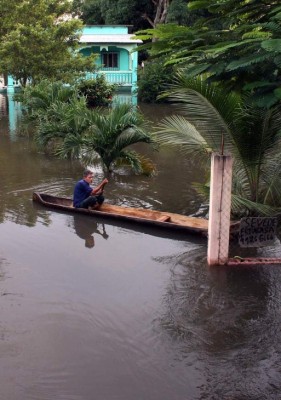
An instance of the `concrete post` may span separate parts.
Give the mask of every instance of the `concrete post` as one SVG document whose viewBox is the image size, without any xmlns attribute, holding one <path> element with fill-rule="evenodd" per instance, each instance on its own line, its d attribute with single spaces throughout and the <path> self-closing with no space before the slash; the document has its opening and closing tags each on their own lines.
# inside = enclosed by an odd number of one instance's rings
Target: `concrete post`
<svg viewBox="0 0 281 400">
<path fill-rule="evenodd" d="M 210 199 L 209 221 L 208 232 L 208 253 L 207 255 L 208 265 L 223 265 L 228 261 L 229 241 L 230 218 L 231 204 L 232 171 L 232 165 L 233 161 L 231 155 L 222 155 L 214 153 L 213 152 L 211 162 L 211 176 Z"/>
</svg>

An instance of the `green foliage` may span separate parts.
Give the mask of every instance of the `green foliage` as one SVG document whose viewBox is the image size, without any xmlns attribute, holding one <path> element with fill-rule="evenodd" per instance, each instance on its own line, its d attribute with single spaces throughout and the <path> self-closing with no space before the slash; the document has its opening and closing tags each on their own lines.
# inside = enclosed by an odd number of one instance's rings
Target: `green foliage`
<svg viewBox="0 0 281 400">
<path fill-rule="evenodd" d="M 245 93 L 252 82 L 267 81 L 267 85 L 256 85 L 249 93 L 252 97 L 252 101 L 260 106 L 269 108 L 280 101 L 276 91 L 281 85 L 280 73 L 281 65 L 281 12 L 277 1 L 265 1 L 255 0 L 247 1 L 227 0 L 221 1 L 215 0 L 201 1 L 190 1 L 188 5 L 189 11 L 202 12 L 201 17 L 197 18 L 191 27 L 177 27 L 170 24 L 166 24 L 137 34 L 139 38 L 151 39 L 150 43 L 145 43 L 144 48 L 150 49 L 150 55 L 154 57 L 165 57 L 166 64 L 175 64 L 182 68 L 186 68 L 186 73 L 192 76 L 207 72 L 209 81 L 224 82 L 226 90 L 237 90 Z"/>
<path fill-rule="evenodd" d="M 138 81 L 138 96 L 139 100 L 145 102 L 149 103 L 160 102 L 164 100 L 157 99 L 158 94 L 165 89 L 166 85 L 172 80 L 173 73 L 173 69 L 169 66 L 165 66 L 161 60 L 156 60 L 154 61 L 146 62 L 144 68 L 141 70 L 139 70 Z"/>
<path fill-rule="evenodd" d="M 59 81 L 54 82 L 47 80 L 43 80 L 36 85 L 30 85 L 26 86 L 23 90 L 15 95 L 16 99 L 22 103 L 24 109 L 27 113 L 29 119 L 33 120 L 39 118 L 53 103 L 57 101 L 62 102 L 68 102 L 70 98 L 74 97 L 78 97 L 77 89 L 73 86 L 68 86 Z"/>
<path fill-rule="evenodd" d="M 281 209 L 281 119 L 280 106 L 272 109 L 257 109 L 244 100 L 234 92 L 227 93 L 223 87 L 214 83 L 210 84 L 202 78 L 190 79 L 183 74 L 179 74 L 175 83 L 166 94 L 180 111 L 179 115 L 165 118 L 159 126 L 157 132 L 160 142 L 166 145 L 178 147 L 190 157 L 194 157 L 205 162 L 207 168 L 209 165 L 211 152 L 221 152 L 222 136 L 224 140 L 224 151 L 232 154 L 234 159 L 233 176 L 233 187 L 232 210 L 233 214 L 240 215 L 250 214 L 255 215 L 269 215 L 280 213 Z"/>
<path fill-rule="evenodd" d="M 78 87 L 78 93 L 86 97 L 88 107 L 92 107 L 107 106 L 112 102 L 113 95 L 116 90 L 116 85 L 108 83 L 104 75 L 98 75 L 96 78 L 87 80 L 81 80 L 78 84 L 77 89 Z"/>
<path fill-rule="evenodd" d="M 37 127 L 34 138 L 38 146 L 43 150 L 56 154 L 68 136 L 73 136 L 78 140 L 87 128 L 88 126 L 88 112 L 85 97 L 78 98 L 74 96 L 65 101 L 56 100 L 49 105 L 49 106 L 45 111 L 38 114 Z M 68 156 L 72 158 L 79 158 L 79 153 L 76 148 L 73 148 L 71 153 Z"/>
<path fill-rule="evenodd" d="M 101 9 L 101 1 L 99 0 L 84 0 L 86 1 L 80 0 L 76 0 L 74 5 L 75 9 L 79 11 L 80 17 L 85 24 L 88 25 L 101 25 L 105 24 L 105 20 Z"/>
<path fill-rule="evenodd" d="M 165 24 L 160 24 L 155 28 L 137 32 L 136 37 L 144 41 L 146 44 L 138 46 L 138 50 L 145 50 L 149 49 L 151 56 L 160 58 L 164 56 L 173 58 L 171 53 L 175 51 L 175 56 L 177 50 L 182 51 L 183 47 L 186 43 L 192 43 L 196 38 L 193 31 L 187 27 L 179 26 L 174 23 L 169 23 Z M 167 61 L 167 57 L 166 60 L 161 61 Z"/>
<path fill-rule="evenodd" d="M 26 0 L 21 2 L 11 1 L 8 8 L 4 0 L 0 0 L 1 21 L 0 36 L 0 72 L 12 75 L 15 79 L 20 81 L 24 87 L 29 79 L 34 83 L 46 78 L 54 80 L 62 80 L 69 83 L 86 72 L 94 68 L 94 57 L 84 57 L 76 51 L 79 39 L 79 32 L 83 24 L 77 19 L 69 19 L 65 18 L 71 9 L 71 2 L 64 0 Z"/>
<path fill-rule="evenodd" d="M 194 17 L 190 11 L 187 6 L 188 0 L 173 0 L 170 5 L 168 10 L 167 17 L 167 22 L 170 23 L 174 23 L 180 25 L 189 25 L 194 21 Z"/>
<path fill-rule="evenodd" d="M 144 172 L 141 160 L 137 153 L 130 148 L 133 144 L 142 142 L 148 144 L 153 142 L 152 137 L 148 132 L 148 127 L 145 122 L 143 116 L 129 105 L 128 104 L 118 105 L 109 111 L 103 111 L 99 110 L 92 112 L 89 116 L 89 128 L 81 143 L 83 153 L 89 162 L 94 159 L 96 154 L 98 154 L 107 170 L 111 171 L 116 161 L 119 165 L 129 165 L 136 173 L 140 173 Z M 61 155 L 68 156 L 68 150 L 73 147 L 72 140 L 61 148 Z"/>
<path fill-rule="evenodd" d="M 82 20 L 86 24 L 112 24 L 116 25 L 121 24 L 128 25 L 132 25 L 133 30 L 146 28 L 150 26 L 144 16 L 145 13 L 148 18 L 153 19 L 154 11 L 154 6 L 151 0 L 115 0 L 114 2 L 107 0 L 84 0 L 79 6 Z"/>
<path fill-rule="evenodd" d="M 170 22 L 180 25 L 188 25 L 194 21 L 194 14 L 195 18 L 202 13 L 191 13 L 187 7 L 188 0 L 167 0 L 163 1 L 145 0 L 117 0 L 113 1 L 109 0 L 90 0 L 80 1 L 76 0 L 77 6 L 80 12 L 83 22 L 87 24 L 120 24 L 131 25 L 133 31 L 144 29 L 151 27 L 155 27 L 159 24 Z"/>
<path fill-rule="evenodd" d="M 130 105 L 118 105 L 109 111 L 98 109 L 90 110 L 82 114 L 82 121 L 78 124 L 72 123 L 74 122 L 70 117 L 67 126 L 67 135 L 65 132 L 66 121 L 64 115 L 66 110 L 63 110 L 61 124 L 51 125 L 52 130 L 55 135 L 64 135 L 64 139 L 57 147 L 56 154 L 63 158 L 74 158 L 81 157 L 89 164 L 94 162 L 99 158 L 107 171 L 111 171 L 115 168 L 121 165 L 131 167 L 135 173 L 147 173 L 148 161 L 130 148 L 133 144 L 142 142 L 147 143 L 152 143 L 152 137 L 146 132 L 143 118 L 138 112 L 133 110 Z M 82 127 L 82 132 L 74 131 L 68 128 L 72 125 Z M 70 115 L 72 115 L 72 104 L 68 105 Z M 76 109 L 73 115 L 77 116 Z M 148 172 L 152 173 L 155 167 Z M 47 134 L 51 131 L 47 130 Z M 44 136 L 46 132 L 42 132 Z"/>
</svg>

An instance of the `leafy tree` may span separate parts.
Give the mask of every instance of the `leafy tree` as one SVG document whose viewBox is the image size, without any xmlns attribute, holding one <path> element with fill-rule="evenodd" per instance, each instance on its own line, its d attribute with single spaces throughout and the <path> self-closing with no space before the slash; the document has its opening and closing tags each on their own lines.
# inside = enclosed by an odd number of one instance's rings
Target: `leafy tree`
<svg viewBox="0 0 281 400">
<path fill-rule="evenodd" d="M 157 132 L 160 142 L 166 145 L 180 147 L 187 155 L 201 160 L 209 165 L 211 151 L 221 152 L 222 142 L 222 135 L 224 139 L 224 151 L 232 154 L 234 158 L 232 209 L 233 213 L 237 215 L 244 215 L 248 213 L 255 215 L 270 215 L 280 213 L 281 207 L 281 115 L 280 106 L 272 109 L 258 109 L 250 105 L 235 92 L 227 93 L 223 87 L 215 83 L 209 83 L 200 77 L 193 79 L 189 79 L 183 74 L 179 74 L 176 82 L 166 93 L 179 109 L 179 114 L 164 119 L 158 128 Z M 201 192 L 208 194 L 208 189 L 200 187 Z"/>
<path fill-rule="evenodd" d="M 101 8 L 102 4 L 101 0 L 74 0 L 73 8 L 80 16 L 80 17 L 85 24 L 92 25 L 101 25 L 105 24 L 105 19 Z"/>
<path fill-rule="evenodd" d="M 253 98 L 258 105 L 268 107 L 281 101 L 281 94 L 280 90 L 281 80 L 280 76 L 281 66 L 281 8 L 278 0 L 267 0 L 263 1 L 253 0 L 249 2 L 229 0 L 222 2 L 213 0 L 207 3 L 195 1 L 188 4 L 191 9 L 195 9 L 204 7 L 213 15 L 203 23 L 199 21 L 197 28 L 210 30 L 220 22 L 221 26 L 219 40 L 214 40 L 213 44 L 207 48 L 203 46 L 203 54 L 196 58 L 196 67 L 210 74 L 212 80 L 220 80 L 228 83 L 229 88 L 234 88 L 252 92 Z M 196 68 L 193 68 L 193 73 L 196 73 Z M 186 62 L 191 61 L 187 56 Z"/>
<path fill-rule="evenodd" d="M 117 0 L 113 2 L 110 0 L 86 0 L 77 4 L 80 11 L 82 20 L 87 24 L 121 24 L 132 25 L 134 30 L 144 29 L 150 27 L 155 27 L 157 24 L 166 22 L 169 10 L 169 7 L 172 2 L 177 2 L 180 0 Z"/>
<path fill-rule="evenodd" d="M 161 102 L 162 100 L 158 98 L 159 93 L 166 89 L 168 83 L 172 81 L 173 73 L 173 68 L 170 66 L 165 66 L 164 62 L 160 59 L 154 60 L 145 63 L 144 69 L 139 70 L 138 83 L 138 96 L 139 100 L 145 102 L 150 103 Z"/>
<path fill-rule="evenodd" d="M 12 75 L 16 80 L 20 80 L 24 87 L 29 79 L 34 83 L 44 78 L 63 80 L 67 83 L 85 72 L 93 69 L 94 57 L 84 57 L 76 51 L 79 39 L 79 31 L 82 26 L 81 21 L 75 19 L 67 18 L 67 14 L 71 9 L 71 3 L 66 0 L 26 0 L 19 2 L 12 0 L 7 8 L 7 1 L 0 0 L 1 27 L 0 30 L 0 72 Z"/>
<path fill-rule="evenodd" d="M 190 22 L 190 12 L 188 11 L 187 4 L 187 0 L 173 0 L 170 5 L 170 6 L 168 10 L 167 17 L 166 21 L 169 23 L 175 23 L 179 25 L 188 25 Z"/>
<path fill-rule="evenodd" d="M 165 24 L 160 24 L 155 28 L 137 32 L 135 35 L 146 43 L 137 47 L 139 51 L 147 51 L 152 59 L 166 57 L 162 60 L 168 64 L 178 64 L 185 61 L 184 56 L 187 51 L 186 48 L 192 44 L 196 39 L 196 34 L 192 29 L 184 26 L 180 26 L 174 23 L 169 23 Z M 158 40 L 152 40 L 156 38 Z"/>
</svg>

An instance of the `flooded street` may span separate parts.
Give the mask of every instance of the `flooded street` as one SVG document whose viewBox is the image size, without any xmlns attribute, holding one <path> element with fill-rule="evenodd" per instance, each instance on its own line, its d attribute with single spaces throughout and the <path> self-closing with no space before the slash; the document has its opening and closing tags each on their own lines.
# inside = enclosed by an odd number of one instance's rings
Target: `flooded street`
<svg viewBox="0 0 281 400">
<path fill-rule="evenodd" d="M 206 265 L 207 239 L 181 233 L 170 233 L 126 223 L 120 224 L 49 210 L 32 202 L 32 191 L 47 192 L 56 195 L 71 196 L 74 183 L 81 177 L 83 168 L 79 163 L 50 158 L 38 152 L 31 140 L 16 134 L 16 117 L 20 112 L 16 105 L 0 95 L 0 320 L 0 373 L 1 399 L 10 400 L 270 400 L 281 399 L 281 267 L 227 268 L 208 269 Z M 192 182 L 204 179 L 199 167 L 178 152 L 162 150 L 156 153 L 148 152 L 157 166 L 157 175 L 152 178 L 132 175 L 125 171 L 113 174 L 105 192 L 107 202 L 190 214 L 197 211 L 200 201 L 191 187 Z M 156 120 L 168 113 L 167 106 L 140 106 L 147 116 Z M 281 257 L 281 248 L 279 244 L 267 250 L 271 256 Z M 103 178 L 102 169 L 96 168 L 96 183 Z M 88 237 L 94 238 L 93 246 L 87 247 Z"/>
</svg>

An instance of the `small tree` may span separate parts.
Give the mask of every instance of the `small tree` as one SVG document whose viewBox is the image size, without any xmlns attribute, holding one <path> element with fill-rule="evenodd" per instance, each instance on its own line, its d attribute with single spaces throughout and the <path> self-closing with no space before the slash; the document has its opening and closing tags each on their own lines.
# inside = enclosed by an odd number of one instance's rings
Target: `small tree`
<svg viewBox="0 0 281 400">
<path fill-rule="evenodd" d="M 116 168 L 122 166 L 130 166 L 135 173 L 148 175 L 154 172 L 154 167 L 151 161 L 137 153 L 131 146 L 137 143 L 142 143 L 153 144 L 154 140 L 148 130 L 148 126 L 141 113 L 140 113 L 127 104 L 120 104 L 108 110 L 102 109 L 88 110 L 87 114 L 81 112 L 74 118 L 79 122 L 74 124 L 76 132 L 68 128 L 67 133 L 58 148 L 56 154 L 64 158 L 72 157 L 73 158 L 82 157 L 87 163 L 91 163 L 96 160 L 100 160 L 107 171 L 110 172 Z M 53 124 L 51 119 L 54 135 L 60 134 L 60 124 Z M 65 119 L 66 109 L 62 115 L 62 129 L 66 128 Z M 72 127 L 72 118 L 69 118 L 70 128 Z M 68 111 L 72 115 L 71 104 Z M 80 131 L 78 134 L 78 129 L 82 127 Z"/>
<path fill-rule="evenodd" d="M 6 1 L 0 0 L 1 15 L 0 42 L 0 72 L 12 75 L 15 79 L 20 81 L 24 87 L 29 79 L 34 83 L 46 78 L 54 80 L 62 80 L 65 82 L 71 82 L 76 78 L 88 71 L 93 70 L 95 57 L 83 57 L 77 50 L 82 22 L 77 19 L 67 18 L 67 14 L 71 9 L 71 2 L 64 0 L 28 0 L 19 2 L 12 0 L 9 3 L 9 7 L 5 6 Z"/>
</svg>

